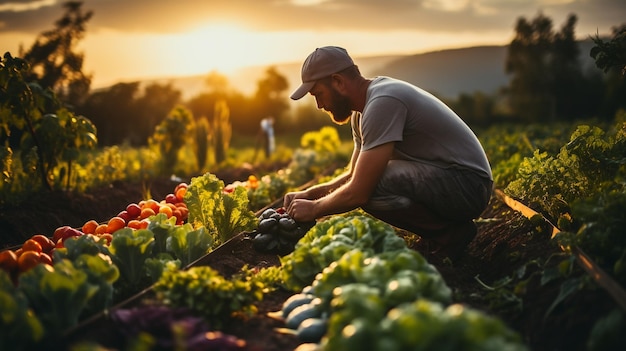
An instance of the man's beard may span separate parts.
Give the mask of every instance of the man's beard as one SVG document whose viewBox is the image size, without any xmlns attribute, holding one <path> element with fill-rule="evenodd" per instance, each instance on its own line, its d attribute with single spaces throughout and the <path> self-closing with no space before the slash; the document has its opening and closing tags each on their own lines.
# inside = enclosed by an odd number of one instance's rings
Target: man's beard
<svg viewBox="0 0 626 351">
<path fill-rule="evenodd" d="M 333 88 L 331 91 L 331 103 L 329 108 L 327 112 L 335 123 L 341 125 L 346 123 L 350 118 L 352 114 L 352 110 L 350 106 L 350 102 L 348 98 L 341 95 Z"/>
</svg>

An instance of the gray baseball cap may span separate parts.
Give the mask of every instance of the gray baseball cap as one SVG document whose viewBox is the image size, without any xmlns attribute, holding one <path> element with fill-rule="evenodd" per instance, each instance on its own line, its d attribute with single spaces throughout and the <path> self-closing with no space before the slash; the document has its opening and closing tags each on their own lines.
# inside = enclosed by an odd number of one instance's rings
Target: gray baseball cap
<svg viewBox="0 0 626 351">
<path fill-rule="evenodd" d="M 291 99 L 297 100 L 303 97 L 313 88 L 317 80 L 327 77 L 354 65 L 354 62 L 345 49 L 337 46 L 327 46 L 318 48 L 307 57 L 303 64 L 301 72 L 302 83 L 291 95 Z"/>
</svg>

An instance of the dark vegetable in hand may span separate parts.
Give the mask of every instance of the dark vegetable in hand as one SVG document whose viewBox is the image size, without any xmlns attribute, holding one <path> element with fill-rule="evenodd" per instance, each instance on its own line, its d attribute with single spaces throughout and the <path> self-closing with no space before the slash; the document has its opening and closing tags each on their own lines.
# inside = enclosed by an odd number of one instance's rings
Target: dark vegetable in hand
<svg viewBox="0 0 626 351">
<path fill-rule="evenodd" d="M 251 236 L 253 243 L 253 247 L 258 251 L 268 253 L 275 253 L 281 255 L 285 255 L 293 251 L 296 243 L 305 235 L 307 231 L 315 225 L 315 222 L 299 223 L 289 216 L 283 208 L 274 209 L 270 208 L 262 212 L 258 219 L 258 224 L 257 229 Z"/>
<path fill-rule="evenodd" d="M 278 225 L 278 221 L 274 218 L 268 218 L 260 220 L 258 227 L 258 230 L 263 233 L 268 233 L 274 230 L 277 225 Z"/>
</svg>

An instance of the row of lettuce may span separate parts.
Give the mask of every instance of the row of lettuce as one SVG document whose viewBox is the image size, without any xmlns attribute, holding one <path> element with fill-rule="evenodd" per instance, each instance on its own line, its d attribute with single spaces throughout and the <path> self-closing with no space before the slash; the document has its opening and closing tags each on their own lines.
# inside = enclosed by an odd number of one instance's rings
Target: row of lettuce
<svg viewBox="0 0 626 351">
<path fill-rule="evenodd" d="M 452 302 L 452 291 L 435 267 L 426 261 L 422 255 L 406 246 L 406 242 L 387 224 L 358 211 L 339 216 L 335 216 L 318 224 L 301 239 L 292 253 L 281 258 L 282 279 L 286 287 L 295 293 L 283 306 L 277 317 L 284 319 L 286 328 L 294 330 L 303 343 L 300 348 L 307 350 L 427 350 L 439 349 L 462 350 L 527 350 L 517 333 L 507 328 L 503 322 L 478 310 Z"/>
</svg>

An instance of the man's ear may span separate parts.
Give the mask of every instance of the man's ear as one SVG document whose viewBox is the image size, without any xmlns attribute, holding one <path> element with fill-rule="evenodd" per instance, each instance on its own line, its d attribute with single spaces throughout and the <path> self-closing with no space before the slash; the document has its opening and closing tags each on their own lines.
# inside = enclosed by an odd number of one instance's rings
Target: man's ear
<svg viewBox="0 0 626 351">
<path fill-rule="evenodd" d="M 346 77 L 340 74 L 334 74 L 332 75 L 331 76 L 331 85 L 339 92 L 343 94 L 347 93 L 347 83 Z"/>
</svg>

